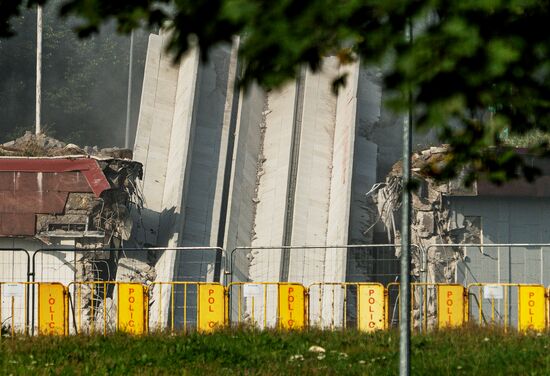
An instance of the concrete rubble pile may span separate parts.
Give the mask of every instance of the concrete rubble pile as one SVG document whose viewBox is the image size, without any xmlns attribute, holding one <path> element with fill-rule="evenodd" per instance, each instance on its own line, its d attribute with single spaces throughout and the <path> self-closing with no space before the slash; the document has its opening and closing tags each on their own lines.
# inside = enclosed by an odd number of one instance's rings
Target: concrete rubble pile
<svg viewBox="0 0 550 376">
<path fill-rule="evenodd" d="M 87 145 L 83 148 L 71 143 L 66 143 L 44 134 L 36 135 L 27 131 L 23 136 L 14 140 L 0 144 L 0 156 L 15 156 L 38 157 L 48 157 L 85 155 L 88 156 L 101 158 L 132 159 L 132 151 L 128 149 L 123 149 L 115 147 L 111 148 L 104 148 L 100 149 L 96 146 L 91 147 Z"/>
</svg>

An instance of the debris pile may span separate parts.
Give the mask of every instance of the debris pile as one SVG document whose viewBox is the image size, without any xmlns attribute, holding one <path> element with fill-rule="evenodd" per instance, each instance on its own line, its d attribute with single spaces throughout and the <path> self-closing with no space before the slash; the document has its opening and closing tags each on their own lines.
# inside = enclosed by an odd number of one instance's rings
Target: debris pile
<svg viewBox="0 0 550 376">
<path fill-rule="evenodd" d="M 87 146 L 83 148 L 71 143 L 68 144 L 43 134 L 36 135 L 30 132 L 26 132 L 23 136 L 15 140 L 0 144 L 0 156 L 44 157 L 53 157 L 66 156 L 83 155 L 101 158 L 132 159 L 132 151 L 128 149 L 112 148 L 106 148 L 100 149 L 96 146 L 91 147 Z"/>
<path fill-rule="evenodd" d="M 56 158 L 68 157 L 75 158 L 91 158 L 96 160 L 111 188 L 102 192 L 100 197 L 96 197 L 93 193 L 87 193 L 79 191 L 69 192 L 64 207 L 63 213 L 36 213 L 36 237 L 51 246 L 50 238 L 88 238 L 82 248 L 119 247 L 121 241 L 129 239 L 132 228 L 132 221 L 130 215 L 130 208 L 134 207 L 140 210 L 142 205 L 141 194 L 136 181 L 142 178 L 142 165 L 138 162 L 132 161 L 132 151 L 127 149 L 87 147 L 82 148 L 73 144 L 67 144 L 44 134 L 36 135 L 27 131 L 23 136 L 15 140 L 0 145 L 0 155 L 4 157 L 24 157 L 35 158 L 39 157 Z M 96 239 L 90 243 L 91 238 Z"/>
<path fill-rule="evenodd" d="M 411 249 L 412 277 L 431 283 L 453 283 L 457 264 L 463 257 L 463 249 L 447 247 L 429 247 L 438 244 L 468 243 L 477 236 L 475 226 L 471 226 L 467 228 L 453 228 L 447 196 L 458 195 L 476 195 L 476 185 L 465 187 L 462 183 L 461 175 L 456 180 L 444 181 L 439 181 L 432 178 L 423 173 L 425 166 L 444 163 L 449 148 L 445 145 L 440 147 L 433 147 L 414 154 L 411 159 L 412 177 L 418 183 L 418 188 L 412 191 L 411 236 L 411 243 L 421 247 Z M 398 246 L 401 242 L 399 229 L 396 225 L 396 214 L 402 203 L 401 198 L 403 186 L 402 171 L 402 161 L 394 165 L 378 192 L 376 198 L 380 220 L 384 225 L 388 233 L 388 239 Z M 434 324 L 436 319 L 435 312 L 435 296 L 428 295 L 428 324 Z M 427 250 L 425 270 L 423 264 L 422 249 Z M 396 247 L 397 257 L 400 252 L 400 247 Z M 415 317 L 419 315 L 417 306 Z"/>
</svg>

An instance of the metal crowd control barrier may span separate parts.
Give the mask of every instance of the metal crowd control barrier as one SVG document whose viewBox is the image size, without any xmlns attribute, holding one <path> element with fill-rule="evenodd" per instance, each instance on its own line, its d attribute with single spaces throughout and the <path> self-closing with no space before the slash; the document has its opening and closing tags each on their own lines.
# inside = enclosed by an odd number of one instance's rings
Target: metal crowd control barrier
<svg viewBox="0 0 550 376">
<path fill-rule="evenodd" d="M 273 278 L 263 277 L 265 282 L 274 282 L 279 281 L 281 276 L 286 277 L 288 280 L 307 284 L 327 278 L 322 273 L 314 271 L 313 265 L 321 263 L 331 263 L 330 257 L 334 256 L 339 252 L 346 252 L 348 261 L 342 270 L 337 270 L 336 272 L 354 282 L 376 282 L 385 284 L 396 281 L 399 275 L 399 258 L 395 252 L 401 245 L 389 244 L 359 244 L 355 245 L 287 246 L 241 247 L 234 248 L 226 259 L 225 271 L 226 277 L 226 285 L 232 282 L 248 282 L 248 266 L 250 262 L 249 256 L 254 257 L 254 252 L 272 252 L 277 251 L 281 253 L 276 256 L 280 259 L 281 271 L 272 271 L 267 263 L 265 267 Z M 290 265 L 285 265 L 285 257 L 288 264 L 291 257 L 301 257 L 312 265 L 310 273 L 302 271 L 299 278 L 295 277 Z M 413 259 L 418 259 L 417 265 L 421 265 L 421 260 L 425 259 L 424 250 L 416 245 L 411 245 Z M 315 257 L 324 252 L 327 257 L 320 260 Z M 245 265 L 244 270 L 236 265 Z M 419 270 L 420 274 L 425 273 L 425 269 Z"/>
<path fill-rule="evenodd" d="M 309 324 L 316 327 L 333 329 L 338 328 L 346 328 L 352 326 L 359 330 L 369 332 L 387 328 L 386 313 L 386 295 L 384 285 L 377 283 L 330 283 L 318 282 L 310 285 L 308 289 L 309 295 Z M 336 289 L 340 289 L 340 293 L 336 293 Z"/>
<path fill-rule="evenodd" d="M 26 249 L 20 248 L 0 248 L 0 281 L 9 282 L 24 282 L 22 281 L 30 282 L 31 270 L 30 254 Z"/>
<path fill-rule="evenodd" d="M 137 282 L 147 283 L 155 280 L 168 281 L 219 282 L 221 277 L 221 267 L 225 254 L 224 249 L 219 247 L 161 247 L 139 248 L 108 248 L 86 249 L 70 247 L 51 247 L 37 250 L 32 255 L 30 273 L 33 281 L 48 281 L 55 280 L 66 284 L 77 281 L 112 281 Z"/>
<path fill-rule="evenodd" d="M 31 274 L 31 270 L 30 255 L 28 251 L 22 248 L 0 248 L 0 279 L 1 283 L 12 282 L 11 286 L 24 286 L 23 297 L 24 301 L 22 305 L 24 308 L 24 332 L 28 331 L 31 324 L 31 318 L 29 313 L 31 304 L 31 295 L 28 290 Z M 1 307 L 0 308 L 0 328 L 4 331 L 5 326 L 9 325 L 9 332 L 13 334 L 16 330 L 15 319 L 15 311 L 21 310 L 21 304 L 17 302 L 21 299 L 21 287 L 9 287 L 1 292 L 0 296 L 1 300 L 0 305 L 11 305 L 10 310 L 14 310 L 9 319 L 2 316 Z M 6 319 L 10 324 L 5 324 Z M 28 282 L 25 284 L 21 283 Z"/>
<path fill-rule="evenodd" d="M 462 244 L 457 243 L 453 244 L 435 244 L 427 246 L 423 255 L 422 266 L 427 271 L 428 257 L 434 249 L 457 251 L 464 252 L 456 270 L 454 282 L 466 285 L 477 282 L 514 283 L 536 283 L 544 285 L 550 284 L 550 274 L 544 272 L 550 265 L 550 243 L 508 243 L 482 244 L 468 243 Z M 429 281 L 424 278 L 424 282 Z"/>
<path fill-rule="evenodd" d="M 436 327 L 440 328 L 457 327 L 463 325 L 468 319 L 468 315 L 466 294 L 466 290 L 463 285 L 454 284 L 426 283 L 419 282 L 415 283 L 411 283 L 411 304 L 412 316 L 411 325 L 415 328 L 424 331 Z M 389 320 L 388 326 L 396 326 L 401 317 L 396 317 L 396 312 L 399 312 L 398 307 L 400 303 L 399 292 L 399 283 L 390 283 L 387 287 L 387 297 L 386 304 L 387 316 Z M 389 302 L 393 296 L 395 303 L 392 310 L 391 317 L 389 312 L 390 306 Z"/>
<path fill-rule="evenodd" d="M 12 336 L 18 333 L 22 333 L 28 335 L 30 330 L 30 324 L 28 311 L 29 303 L 30 287 L 28 282 L 0 282 L 0 292 L 1 296 L 0 305 L 0 323 L 2 334 L 8 334 Z"/>
<path fill-rule="evenodd" d="M 261 328 L 300 329 L 305 328 L 307 324 L 307 293 L 306 289 L 303 285 L 295 283 L 257 282 L 252 283 L 237 282 L 229 284 L 227 288 L 229 296 L 236 294 L 236 299 L 230 299 L 229 318 L 231 324 L 239 325 L 246 324 Z M 237 304 L 236 310 L 232 305 Z M 232 317 L 236 314 L 236 318 Z"/>
<path fill-rule="evenodd" d="M 148 317 L 148 287 L 138 283 L 129 283 L 109 281 L 92 281 L 90 282 L 73 282 L 69 284 L 68 289 L 71 293 L 71 319 L 68 323 L 71 332 L 77 334 L 93 334 L 100 333 L 104 335 L 116 331 L 120 331 L 135 334 L 147 333 Z"/>
<path fill-rule="evenodd" d="M 507 331 L 511 326 L 521 331 L 532 330 L 543 330 L 547 327 L 548 319 L 548 304 L 545 286 L 532 284 L 494 283 L 475 283 L 468 286 L 468 294 L 470 310 L 468 315 L 472 321 L 480 325 L 495 325 L 502 326 Z"/>
<path fill-rule="evenodd" d="M 66 287 L 58 283 L 9 282 L 0 282 L 0 294 L 2 298 L 0 302 L 0 317 L 2 325 L 2 332 L 13 336 L 21 333 L 26 335 L 34 334 L 37 329 L 38 334 L 59 335 L 66 335 L 67 333 L 68 304 Z M 29 318 L 29 311 L 33 310 L 29 305 L 29 301 L 35 301 L 34 294 L 37 294 L 38 304 L 37 312 L 38 320 L 37 327 Z M 33 318 L 36 312 L 32 311 Z"/>
<path fill-rule="evenodd" d="M 150 287 L 150 299 L 152 303 L 150 312 L 151 328 L 159 331 L 169 328 L 170 332 L 180 331 L 184 333 L 195 329 L 199 331 L 208 332 L 226 325 L 227 307 L 226 291 L 223 285 L 216 283 L 192 282 L 154 282 Z"/>
</svg>

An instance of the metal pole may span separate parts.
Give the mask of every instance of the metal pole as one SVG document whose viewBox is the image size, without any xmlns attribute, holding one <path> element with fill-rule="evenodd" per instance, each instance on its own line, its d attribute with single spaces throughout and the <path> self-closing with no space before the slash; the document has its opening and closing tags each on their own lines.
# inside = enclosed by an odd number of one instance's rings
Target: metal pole
<svg viewBox="0 0 550 376">
<path fill-rule="evenodd" d="M 38 135 L 41 133 L 41 72 L 42 50 L 42 6 L 38 4 L 37 9 L 37 33 L 36 56 L 36 102 L 35 107 L 36 111 L 35 126 L 35 134 Z"/>
<path fill-rule="evenodd" d="M 125 141 L 124 146 L 127 150 L 129 148 L 130 138 L 130 116 L 131 104 L 132 82 L 132 74 L 133 56 L 134 30 L 131 31 L 130 40 L 129 65 L 128 76 L 127 104 L 126 122 L 125 129 Z"/>
<path fill-rule="evenodd" d="M 410 303 L 410 250 L 411 236 L 410 231 L 411 201 L 411 197 L 409 184 L 411 179 L 410 161 L 411 143 L 411 131 L 413 118 L 412 113 L 412 91 L 409 87 L 408 100 L 409 104 L 408 119 L 404 124 L 403 129 L 403 169 L 402 211 L 401 234 L 401 260 L 400 291 L 400 323 L 399 327 L 400 335 L 400 348 L 399 371 L 399 376 L 408 376 L 410 373 L 410 324 L 411 320 Z M 412 22 L 410 20 L 408 30 L 409 41 L 412 45 Z"/>
</svg>

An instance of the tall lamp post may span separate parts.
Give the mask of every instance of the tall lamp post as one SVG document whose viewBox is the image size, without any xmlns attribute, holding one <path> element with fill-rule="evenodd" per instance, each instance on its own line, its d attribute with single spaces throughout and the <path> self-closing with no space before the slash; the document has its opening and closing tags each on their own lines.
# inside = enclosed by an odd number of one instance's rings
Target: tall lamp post
<svg viewBox="0 0 550 376">
<path fill-rule="evenodd" d="M 399 327 L 400 339 L 399 376 L 408 376 L 410 373 L 410 353 L 411 311 L 410 296 L 411 292 L 410 283 L 410 259 L 411 237 L 410 229 L 411 225 L 411 195 L 410 191 L 411 171 L 411 160 L 410 156 L 411 152 L 412 136 L 413 110 L 412 88 L 409 85 L 408 92 L 408 119 L 404 122 L 403 131 L 403 166 L 402 171 L 403 175 L 402 204 L 401 238 L 400 281 L 400 323 Z M 413 28 L 411 19 L 408 26 L 408 38 L 411 45 L 413 41 Z"/>
<path fill-rule="evenodd" d="M 36 92 L 35 97 L 36 101 L 35 106 L 35 134 L 38 135 L 41 133 L 41 76 L 42 54 L 42 6 L 38 4 L 37 9 L 37 34 L 36 53 Z"/>
</svg>

